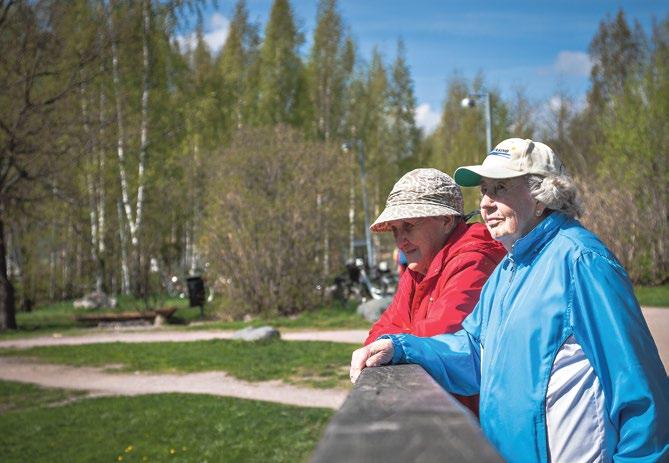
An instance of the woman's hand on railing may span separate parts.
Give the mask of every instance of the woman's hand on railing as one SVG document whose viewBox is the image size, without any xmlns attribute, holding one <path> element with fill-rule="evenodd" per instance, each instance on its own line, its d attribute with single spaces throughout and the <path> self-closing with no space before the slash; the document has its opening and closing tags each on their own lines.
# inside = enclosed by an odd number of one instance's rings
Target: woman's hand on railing
<svg viewBox="0 0 669 463">
<path fill-rule="evenodd" d="M 350 374 L 351 383 L 355 383 L 361 372 L 366 367 L 373 367 L 383 365 L 389 363 L 392 359 L 394 352 L 393 342 L 389 339 L 382 339 L 374 342 L 353 352 L 351 361 Z"/>
</svg>

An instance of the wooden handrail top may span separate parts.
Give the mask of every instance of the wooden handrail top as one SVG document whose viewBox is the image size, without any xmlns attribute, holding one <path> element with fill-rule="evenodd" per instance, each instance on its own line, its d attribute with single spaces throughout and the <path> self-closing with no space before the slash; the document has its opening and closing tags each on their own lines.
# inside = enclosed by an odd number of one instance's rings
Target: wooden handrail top
<svg viewBox="0 0 669 463">
<path fill-rule="evenodd" d="M 365 369 L 341 408 L 331 420 L 311 460 L 312 463 L 327 463 L 332 462 L 359 463 L 382 462 L 387 463 L 422 462 L 495 463 L 504 462 L 484 436 L 475 417 L 455 399 L 445 391 L 418 365 L 397 365 Z"/>
</svg>

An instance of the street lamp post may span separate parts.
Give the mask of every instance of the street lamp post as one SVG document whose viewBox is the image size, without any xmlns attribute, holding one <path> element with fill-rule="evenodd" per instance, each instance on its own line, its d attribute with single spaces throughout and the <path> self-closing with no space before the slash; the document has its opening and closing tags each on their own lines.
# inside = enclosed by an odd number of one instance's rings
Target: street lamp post
<svg viewBox="0 0 669 463">
<path fill-rule="evenodd" d="M 369 228 L 369 223 L 368 200 L 366 186 L 366 177 L 364 151 L 363 141 L 358 139 L 354 141 L 358 157 L 360 172 L 361 193 L 363 204 L 365 234 L 365 239 L 367 254 L 367 263 L 370 269 L 375 265 L 375 259 L 371 236 L 371 232 Z M 351 251 L 353 247 L 353 228 L 354 206 L 354 189 L 351 183 L 350 206 L 349 210 Z M 347 152 L 354 147 L 352 142 L 347 142 L 342 145 L 344 152 Z"/>
<path fill-rule="evenodd" d="M 364 146 L 362 140 L 357 140 L 358 156 L 360 167 L 360 175 L 363 204 L 364 218 L 365 236 L 368 261 L 368 267 L 371 268 L 375 265 L 375 257 L 373 248 L 369 221 L 368 200 L 366 186 L 366 174 L 365 167 Z"/>
<path fill-rule="evenodd" d="M 471 94 L 467 97 L 463 99 L 461 103 L 462 107 L 466 108 L 470 108 L 476 106 L 476 100 L 483 99 L 485 107 L 486 133 L 487 152 L 492 151 L 492 125 L 491 112 L 490 95 L 487 91 L 483 91 L 485 92 L 475 94 Z"/>
</svg>

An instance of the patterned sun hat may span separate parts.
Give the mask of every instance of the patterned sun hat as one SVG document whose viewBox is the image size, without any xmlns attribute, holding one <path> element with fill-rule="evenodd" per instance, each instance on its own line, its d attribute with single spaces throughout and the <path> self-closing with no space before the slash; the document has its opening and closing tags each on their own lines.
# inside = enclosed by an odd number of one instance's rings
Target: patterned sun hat
<svg viewBox="0 0 669 463">
<path fill-rule="evenodd" d="M 411 171 L 404 175 L 394 186 L 388 197 L 385 208 L 370 228 L 373 232 L 391 231 L 388 222 L 398 220 L 449 215 L 463 215 L 464 207 L 461 189 L 450 176 L 436 169 L 430 168 L 419 168 Z"/>
</svg>

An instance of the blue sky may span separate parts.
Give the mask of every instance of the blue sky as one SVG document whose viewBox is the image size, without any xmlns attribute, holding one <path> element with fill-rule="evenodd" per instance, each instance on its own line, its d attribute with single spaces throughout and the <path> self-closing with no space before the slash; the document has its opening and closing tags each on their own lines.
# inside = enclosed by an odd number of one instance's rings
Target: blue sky
<svg viewBox="0 0 669 463">
<path fill-rule="evenodd" d="M 479 71 L 484 74 L 487 87 L 508 96 L 518 87 L 522 87 L 530 98 L 539 104 L 546 102 L 561 88 L 577 101 L 582 99 L 587 89 L 590 64 L 587 50 L 601 20 L 614 17 L 619 8 L 623 8 L 629 20 L 637 19 L 648 33 L 654 16 L 658 21 L 669 16 L 669 1 L 641 0 L 606 1 L 602 0 L 524 0 L 491 1 L 477 0 L 338 0 L 339 9 L 346 26 L 355 40 L 363 59 L 369 59 L 373 47 L 377 46 L 389 64 L 394 59 L 398 37 L 404 39 L 418 103 L 417 119 L 420 125 L 429 130 L 438 121 L 448 79 L 456 73 L 471 80 Z M 218 0 L 217 9 L 210 8 L 205 17 L 205 30 L 208 43 L 216 50 L 223 44 L 236 1 Z M 317 0 L 291 0 L 298 25 L 305 36 L 306 42 L 301 51 L 308 54 L 315 23 Z M 247 0 L 250 18 L 264 27 L 272 5 L 272 0 Z"/>
</svg>

